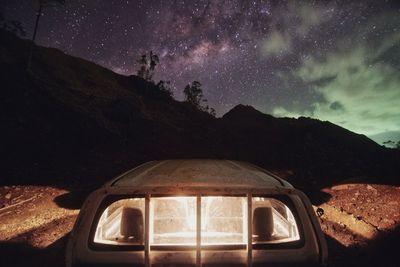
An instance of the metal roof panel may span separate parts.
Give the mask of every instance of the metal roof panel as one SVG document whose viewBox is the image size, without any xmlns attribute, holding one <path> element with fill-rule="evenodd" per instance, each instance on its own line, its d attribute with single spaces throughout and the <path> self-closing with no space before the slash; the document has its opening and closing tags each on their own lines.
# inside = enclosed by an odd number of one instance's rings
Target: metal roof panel
<svg viewBox="0 0 400 267">
<path fill-rule="evenodd" d="M 264 187 L 280 187 L 293 188 L 290 184 L 271 173 L 254 165 L 245 162 L 225 160 L 192 159 L 182 160 L 172 160 L 156 161 L 144 164 L 128 172 L 112 181 L 109 185 L 116 187 L 120 186 L 139 187 L 239 187 L 247 187 L 251 188 Z"/>
</svg>

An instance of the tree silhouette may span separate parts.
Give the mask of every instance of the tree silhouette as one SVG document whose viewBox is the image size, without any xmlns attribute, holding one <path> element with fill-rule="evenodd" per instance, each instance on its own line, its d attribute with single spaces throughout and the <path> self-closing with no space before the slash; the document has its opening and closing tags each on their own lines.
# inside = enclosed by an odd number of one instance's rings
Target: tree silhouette
<svg viewBox="0 0 400 267">
<path fill-rule="evenodd" d="M 201 109 L 201 107 L 200 103 L 205 101 L 207 100 L 203 99 L 203 92 L 201 88 L 202 84 L 198 81 L 192 81 L 194 82 L 190 83 L 184 88 L 185 100 L 189 103 L 195 106 L 196 108 Z"/>
<path fill-rule="evenodd" d="M 216 117 L 216 110 L 214 108 L 210 108 L 210 109 L 209 113 L 213 116 Z"/>
<path fill-rule="evenodd" d="M 399 149 L 400 149 L 400 140 L 397 141 L 397 142 L 390 140 L 386 140 L 388 141 L 383 142 L 383 146 L 384 145 L 388 147 Z"/>
<path fill-rule="evenodd" d="M 390 147 L 394 147 L 395 146 L 395 142 L 391 140 L 386 140 L 388 141 L 384 141 L 383 144 L 386 146 Z"/>
<path fill-rule="evenodd" d="M 173 95 L 173 91 L 171 87 L 171 82 L 169 81 L 160 80 L 157 84 L 156 86 L 160 89 L 159 90 L 167 94 L 172 97 Z"/>
<path fill-rule="evenodd" d="M 200 82 L 198 81 L 192 81 L 194 82 L 188 84 L 184 89 L 185 101 L 191 104 L 201 111 L 209 112 L 212 116 L 216 116 L 216 112 L 214 108 L 210 108 L 207 103 L 208 101 L 204 97 L 203 92 L 201 86 L 202 86 Z"/>
<path fill-rule="evenodd" d="M 151 50 L 148 57 L 147 54 L 143 54 L 141 57 L 137 62 L 138 62 L 140 66 L 138 72 L 137 70 L 137 75 L 142 78 L 148 81 L 151 81 L 154 74 L 155 68 L 158 63 L 159 63 L 159 59 L 158 55 L 154 54 Z"/>
<path fill-rule="evenodd" d="M 28 61 L 27 68 L 29 71 L 32 59 L 34 43 L 35 41 L 41 15 L 42 15 L 42 11 L 43 7 L 47 6 L 51 6 L 54 4 L 59 4 L 63 5 L 65 4 L 65 0 L 38 0 L 39 4 L 39 8 L 37 14 L 36 20 L 34 28 L 34 31 L 31 44 Z"/>
</svg>

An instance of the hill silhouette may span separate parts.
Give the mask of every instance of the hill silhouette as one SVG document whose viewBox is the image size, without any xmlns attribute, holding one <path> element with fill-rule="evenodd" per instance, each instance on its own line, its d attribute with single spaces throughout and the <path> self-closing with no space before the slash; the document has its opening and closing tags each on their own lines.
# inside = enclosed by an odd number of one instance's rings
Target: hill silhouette
<svg viewBox="0 0 400 267">
<path fill-rule="evenodd" d="M 35 46 L 31 70 L 26 71 L 26 62 L 30 43 L 7 32 L 0 31 L 0 64 L 2 95 L 1 101 L 2 153 L 5 175 L 2 183 L 26 183 L 63 184 L 67 186 L 74 183 L 99 184 L 122 171 L 148 160 L 172 158 L 221 158 L 245 160 L 279 172 L 284 170 L 286 178 L 301 188 L 318 187 L 348 179 L 371 179 L 376 182 L 398 184 L 400 154 L 398 150 L 384 148 L 366 137 L 352 132 L 331 123 L 308 118 L 291 119 L 274 117 L 260 112 L 250 106 L 238 105 L 219 119 L 184 102 L 177 101 L 154 85 L 136 76 L 123 76 L 88 61 L 65 54 L 57 49 Z"/>
</svg>

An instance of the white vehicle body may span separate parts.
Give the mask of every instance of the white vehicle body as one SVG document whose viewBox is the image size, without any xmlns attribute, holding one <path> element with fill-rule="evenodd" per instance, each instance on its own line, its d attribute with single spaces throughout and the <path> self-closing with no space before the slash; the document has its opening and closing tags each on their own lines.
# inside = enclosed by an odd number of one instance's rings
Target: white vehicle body
<svg viewBox="0 0 400 267">
<path fill-rule="evenodd" d="M 170 160 L 150 162 L 142 165 L 114 179 L 90 195 L 84 203 L 69 239 L 66 255 L 67 266 L 319 266 L 327 264 L 327 245 L 314 211 L 307 197 L 288 183 L 265 170 L 244 162 L 221 160 Z"/>
</svg>

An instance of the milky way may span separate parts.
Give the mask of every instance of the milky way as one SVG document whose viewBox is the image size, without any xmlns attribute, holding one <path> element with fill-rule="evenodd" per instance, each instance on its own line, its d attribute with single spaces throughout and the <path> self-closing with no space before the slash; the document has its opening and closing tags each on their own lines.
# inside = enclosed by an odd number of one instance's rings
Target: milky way
<svg viewBox="0 0 400 267">
<path fill-rule="evenodd" d="M 236 0 L 192 1 L 175 0 L 165 1 L 105 1 L 101 0 L 73 1 L 66 0 L 66 5 L 46 7 L 41 18 L 37 40 L 37 44 L 59 48 L 69 54 L 87 59 L 124 75 L 136 74 L 138 67 L 137 60 L 143 52 L 152 50 L 160 56 L 160 63 L 156 69 L 155 80 L 170 80 L 174 87 L 174 96 L 181 101 L 183 97 L 182 92 L 185 85 L 194 80 L 200 81 L 209 104 L 220 116 L 239 103 L 252 105 L 260 111 L 278 116 L 308 116 L 330 121 L 356 132 L 371 136 L 383 133 L 400 133 L 400 5 L 393 1 L 243 1 Z M 22 23 L 31 37 L 37 7 L 35 1 L 3 1 L 1 5 L 2 12 L 7 19 L 19 19 Z"/>
</svg>

